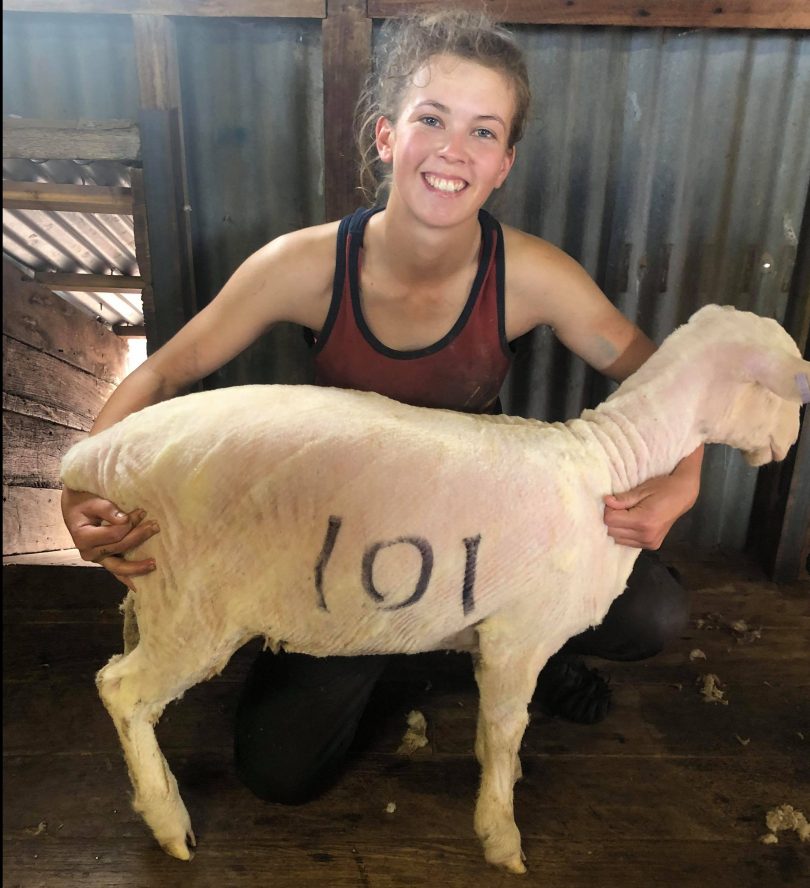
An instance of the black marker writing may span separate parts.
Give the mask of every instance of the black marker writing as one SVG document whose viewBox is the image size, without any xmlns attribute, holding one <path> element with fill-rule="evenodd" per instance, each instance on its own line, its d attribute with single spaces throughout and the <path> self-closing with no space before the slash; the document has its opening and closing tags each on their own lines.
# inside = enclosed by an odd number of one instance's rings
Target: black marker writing
<svg viewBox="0 0 810 888">
<path fill-rule="evenodd" d="M 463 613 L 466 616 L 474 610 L 474 588 L 476 576 L 477 556 L 479 544 L 481 540 L 481 536 L 479 533 L 477 536 L 463 539 L 466 550 L 466 557 L 464 579 L 462 594 Z"/>
<path fill-rule="evenodd" d="M 414 605 L 424 596 L 430 581 L 434 564 L 433 548 L 425 538 L 414 536 L 378 542 L 367 548 L 361 561 L 361 582 L 366 593 L 385 610 L 396 610 Z M 412 594 L 399 604 L 385 605 L 385 596 L 378 591 L 373 580 L 374 561 L 381 550 L 402 544 L 413 546 L 418 551 L 421 558 L 420 574 Z M 324 573 L 331 557 L 342 525 L 342 517 L 330 515 L 322 548 L 315 565 L 315 585 L 318 607 L 328 612 L 324 591 Z M 462 592 L 463 615 L 468 616 L 475 608 L 474 593 L 479 545 L 481 541 L 481 534 L 463 539 L 466 553 Z"/>
<path fill-rule="evenodd" d="M 331 556 L 342 522 L 341 517 L 331 516 L 329 518 L 327 531 L 323 546 L 315 567 L 315 584 L 318 597 L 318 604 L 320 608 L 328 611 L 323 591 L 323 575 L 325 567 Z"/>
<path fill-rule="evenodd" d="M 421 599 L 427 588 L 433 568 L 433 553 L 432 548 L 425 538 L 417 537 L 402 537 L 392 541 L 376 543 L 367 549 L 363 557 L 362 566 L 362 581 L 365 591 L 376 601 L 382 604 L 386 600 L 375 588 L 372 576 L 374 561 L 377 555 L 382 549 L 401 544 L 413 545 L 420 553 L 422 560 L 420 575 L 413 593 L 409 598 L 399 604 L 386 606 L 385 610 L 394 610 L 413 605 Z"/>
</svg>

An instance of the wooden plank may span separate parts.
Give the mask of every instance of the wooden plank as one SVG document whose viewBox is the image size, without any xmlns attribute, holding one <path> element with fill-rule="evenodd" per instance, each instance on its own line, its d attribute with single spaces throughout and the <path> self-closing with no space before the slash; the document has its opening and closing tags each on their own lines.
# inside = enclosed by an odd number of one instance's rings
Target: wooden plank
<svg viewBox="0 0 810 888">
<path fill-rule="evenodd" d="M 645 756 L 623 757 L 620 761 L 553 754 L 542 758 L 523 757 L 529 767 L 515 791 L 516 815 L 525 840 L 565 840 L 571 837 L 598 842 L 618 837 L 639 842 L 698 840 L 740 846 L 753 845 L 765 830 L 764 810 L 792 797 L 800 808 L 802 791 L 797 785 L 795 761 L 750 755 L 711 759 Z M 204 819 L 207 837 L 238 835 L 248 843 L 263 843 L 275 830 L 259 829 L 253 819 L 263 811 L 289 842 L 297 827 L 335 846 L 345 839 L 346 814 L 354 814 L 352 824 L 382 848 L 418 847 L 421 842 L 457 841 L 474 849 L 477 844 L 471 824 L 479 770 L 472 753 L 438 758 L 429 754 L 368 756 L 354 762 L 340 781 L 324 797 L 304 806 L 296 816 L 294 807 L 268 806 L 250 795 L 233 776 L 229 750 L 169 754 L 168 760 L 191 807 L 192 820 Z M 60 838 L 82 838 L 97 828 L 100 840 L 139 835 L 150 838 L 138 815 L 128 806 L 129 784 L 121 752 L 69 753 L 62 748 L 60 731 L 50 729 L 52 755 L 5 755 L 7 787 L 4 834 L 17 833 L 38 822 L 61 823 Z M 89 809 L 87 799 L 104 799 L 108 819 Z M 110 716 L 101 747 L 117 743 Z M 398 817 L 385 819 L 386 802 L 396 800 Z M 50 812 L 30 822 L 31 815 L 49 808 Z M 59 792 L 59 780 L 76 789 Z M 18 791 L 28 783 L 28 792 Z"/>
<path fill-rule="evenodd" d="M 275 805 L 262 811 L 248 801 L 256 823 L 247 835 L 234 833 L 206 839 L 181 877 L 180 864 L 166 858 L 151 839 L 134 831 L 114 840 L 95 841 L 89 834 L 79 839 L 63 839 L 48 822 L 48 829 L 36 836 L 37 823 L 29 824 L 27 834 L 10 834 L 4 844 L 4 883 L 25 888 L 75 888 L 78 872 L 85 888 L 174 888 L 186 882 L 194 888 L 217 888 L 234 885 L 244 888 L 300 888 L 319 885 L 331 888 L 408 888 L 437 885 L 447 888 L 510 888 L 518 880 L 486 864 L 476 840 L 467 836 L 457 844 L 427 838 L 406 844 L 396 841 L 396 829 L 403 818 L 379 818 L 365 827 L 371 832 L 364 834 L 345 821 L 355 813 L 336 809 L 332 829 L 309 833 L 301 809 L 288 808 L 277 813 Z M 772 888 L 777 885 L 800 886 L 809 870 L 797 838 L 768 848 L 699 840 L 658 842 L 610 835 L 596 843 L 568 835 L 563 841 L 538 838 L 533 844 L 528 873 L 516 883 L 524 888 L 559 886 L 567 888 L 646 888 L 652 885 L 698 888 L 714 884 L 745 888 Z M 93 825 L 101 818 L 95 815 L 87 818 Z"/>
<path fill-rule="evenodd" d="M 795 29 L 810 29 L 810 7 L 805 0 L 682 0 L 676 3 L 663 0 L 563 0 L 504 0 L 491 4 L 491 13 L 505 23 L 564 25 L 589 25 L 695 28 Z M 438 0 L 368 0 L 368 15 L 374 18 L 396 17 L 411 13 L 440 11 L 448 5 Z M 459 0 L 453 7 L 479 11 L 482 7 L 480 0 Z"/>
<path fill-rule="evenodd" d="M 39 418 L 55 424 L 88 432 L 92 424 L 91 420 L 70 410 L 36 401 L 32 401 L 3 391 L 2 406 L 3 410 L 27 416 Z"/>
<path fill-rule="evenodd" d="M 355 147 L 354 126 L 354 109 L 371 64 L 371 20 L 365 15 L 365 0 L 329 0 L 329 13 L 322 26 L 324 106 L 324 132 L 328 134 L 325 144 L 324 172 L 325 178 L 325 211 L 327 219 L 338 219 L 352 212 L 361 201 L 358 189 L 358 154 Z"/>
<path fill-rule="evenodd" d="M 81 120 L 77 121 L 3 118 L 3 158 L 110 160 L 129 162 L 140 159 L 140 137 L 137 124 L 130 120 Z"/>
<path fill-rule="evenodd" d="M 143 147 L 142 197 L 146 210 L 146 233 L 149 244 L 149 289 L 144 295 L 144 315 L 150 353 L 171 338 L 197 311 L 191 229 L 189 216 L 190 206 L 174 22 L 163 17 L 151 15 L 134 15 L 133 28 L 140 93 L 140 119 Z"/>
<path fill-rule="evenodd" d="M 127 346 L 105 326 L 89 318 L 73 306 L 24 275 L 16 266 L 4 259 L 3 264 L 3 334 L 56 357 L 95 376 L 113 383 L 119 382 L 125 374 Z"/>
<path fill-rule="evenodd" d="M 5 0 L 3 11 L 68 13 L 81 14 L 145 14 L 171 16 L 224 17 L 230 18 L 245 17 L 267 17 L 324 18 L 326 14 L 326 0 L 113 0 L 33 0 Z"/>
<path fill-rule="evenodd" d="M 145 317 L 151 350 L 157 349 L 172 337 L 195 313 L 196 297 L 194 291 L 193 268 L 191 257 L 185 247 L 188 239 L 188 221 L 183 204 L 176 198 L 180 173 L 178 167 L 179 119 L 177 110 L 144 109 L 141 113 L 140 121 L 144 139 L 144 185 L 151 263 L 154 312 L 154 325 L 151 334 L 146 312 Z"/>
<path fill-rule="evenodd" d="M 610 888 L 648 888 L 649 884 L 699 886 L 718 880 L 738 888 L 801 883 L 810 871 L 810 863 L 796 836 L 783 834 L 777 847 L 760 846 L 767 809 L 802 794 L 789 767 L 770 770 L 762 760 L 745 765 L 713 762 L 708 770 L 695 761 L 644 759 L 620 762 L 555 759 L 516 786 L 516 813 L 530 870 L 520 884 Z M 238 885 L 387 887 L 437 884 L 459 888 L 477 884 L 508 887 L 515 879 L 488 867 L 471 826 L 478 768 L 470 755 L 443 762 L 386 759 L 354 767 L 323 797 L 300 807 L 265 804 L 236 782 L 228 756 L 197 756 L 171 761 L 199 840 L 194 862 L 186 865 L 194 886 L 230 884 L 227 873 L 239 862 Z M 181 864 L 167 860 L 128 802 L 129 786 L 123 762 L 105 753 L 91 756 L 6 757 L 5 864 L 32 880 L 24 884 L 62 885 L 72 859 L 75 873 L 90 870 L 83 883 L 109 886 L 127 884 L 164 886 L 176 885 Z M 392 816 L 384 809 L 393 800 L 397 807 Z"/>
<path fill-rule="evenodd" d="M 154 292 L 152 286 L 151 256 L 149 249 L 149 235 L 144 190 L 142 169 L 132 167 L 131 174 L 131 183 L 133 195 L 133 228 L 136 258 L 141 277 L 144 283 L 141 295 L 142 309 L 144 320 L 144 332 L 147 339 L 147 352 L 151 354 L 156 348 L 154 341 L 155 319 Z"/>
<path fill-rule="evenodd" d="M 26 831 L 4 837 L 3 883 L 14 888 L 76 888 L 78 874 L 84 888 L 178 888 L 181 884 L 194 888 L 314 888 L 321 885 L 331 888 L 371 888 L 371 883 L 359 877 L 357 857 L 348 843 L 316 844 L 285 830 L 283 840 L 268 838 L 256 844 L 232 837 L 210 844 L 204 859 L 197 858 L 189 865 L 168 859 L 149 835 L 135 825 L 124 835 L 101 839 L 90 836 L 63 840 L 56 824 L 36 837 L 37 823 Z M 418 884 L 428 885 L 435 882 L 391 882 L 387 880 L 376 885 L 409 887 Z M 106 813 L 107 819 L 116 822 L 124 806 L 120 804 Z M 252 803 L 250 807 L 259 819 L 259 833 L 268 815 L 260 813 Z M 93 825 L 102 818 L 94 809 L 87 820 Z M 475 864 L 480 872 L 482 865 L 480 857 Z"/>
<path fill-rule="evenodd" d="M 61 458 L 72 445 L 85 437 L 84 433 L 35 418 L 8 412 L 3 412 L 3 466 L 4 482 L 10 485 L 40 488 L 60 489 L 59 470 Z"/>
<path fill-rule="evenodd" d="M 682 0 L 678 4 L 657 0 L 635 3 L 630 0 L 504 0 L 492 11 L 501 21 L 517 23 L 621 26 L 804 29 L 810 27 L 810 13 L 804 0 L 730 0 L 720 3 L 715 0 Z M 325 0 L 171 0 L 122 0 L 114 4 L 106 0 L 8 0 L 4 5 L 4 11 L 117 14 L 148 14 L 172 16 L 325 18 L 327 6 Z M 374 18 L 400 16 L 408 12 L 431 11 L 446 8 L 446 4 L 432 0 L 368 0 L 368 15 Z M 480 0 L 458 0 L 454 7 L 481 8 Z"/>
<path fill-rule="evenodd" d="M 810 412 L 805 408 L 803 421 L 799 441 L 793 454 L 793 465 L 790 484 L 786 500 L 780 536 L 773 563 L 773 579 L 779 583 L 795 579 L 800 576 L 808 577 L 808 565 L 801 560 L 810 539 L 810 418 Z"/>
<path fill-rule="evenodd" d="M 68 548 L 74 544 L 62 520 L 60 504 L 60 491 L 54 490 L 19 487 L 10 487 L 3 485 L 3 555 Z"/>
<path fill-rule="evenodd" d="M 133 33 L 135 41 L 137 68 L 139 84 L 140 106 L 144 108 L 155 108 L 165 110 L 180 106 L 180 95 L 179 74 L 176 55 L 176 41 L 173 23 L 164 17 L 157 15 L 134 14 L 132 18 Z"/>
<path fill-rule="evenodd" d="M 68 185 L 58 185 L 51 183 L 14 182 L 3 180 L 3 208 L 8 209 L 27 209 L 51 211 L 132 215 L 132 193 L 131 188 L 108 186 Z"/>
<path fill-rule="evenodd" d="M 75 547 L 70 548 L 4 556 L 2 562 L 4 567 L 9 566 L 46 566 L 77 567 L 87 566 L 87 562 L 83 561 Z M 102 569 L 100 565 L 93 565 L 98 569 Z"/>
<path fill-rule="evenodd" d="M 805 407 L 799 442 L 780 467 L 781 471 L 773 480 L 775 505 L 765 517 L 768 525 L 764 537 L 769 532 L 771 545 L 767 555 L 773 579 L 784 582 L 801 577 L 810 580 L 810 410 Z M 810 184 L 803 215 L 796 261 L 793 271 L 785 320 L 785 327 L 795 339 L 805 358 L 810 357 Z M 766 482 L 767 478 L 758 483 L 758 487 Z"/>
<path fill-rule="evenodd" d="M 94 274 L 88 273 L 74 273 L 36 272 L 35 277 L 36 282 L 56 291 L 97 292 L 126 293 L 140 293 L 143 287 L 143 279 L 136 276 Z"/>
<path fill-rule="evenodd" d="M 144 338 L 146 334 L 144 325 L 117 324 L 112 326 L 113 333 L 117 336 L 127 339 L 132 338 Z"/>
<path fill-rule="evenodd" d="M 102 380 L 46 353 L 4 336 L 3 349 L 4 409 L 16 409 L 16 412 L 34 415 L 80 430 L 89 431 L 93 421 L 115 388 L 115 383 Z M 38 413 L 39 406 L 53 410 L 59 413 Z M 13 404 L 5 399 L 17 397 Z"/>
</svg>

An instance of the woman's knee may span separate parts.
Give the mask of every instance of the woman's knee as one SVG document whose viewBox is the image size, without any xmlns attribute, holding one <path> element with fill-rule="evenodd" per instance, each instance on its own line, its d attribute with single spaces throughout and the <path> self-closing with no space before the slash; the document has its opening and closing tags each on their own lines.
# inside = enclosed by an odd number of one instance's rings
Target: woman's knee
<svg viewBox="0 0 810 888">
<path fill-rule="evenodd" d="M 243 688 L 236 713 L 234 743 L 235 768 L 241 781 L 256 795 L 264 800 L 289 804 L 301 804 L 319 795 L 338 775 L 353 741 L 366 704 L 386 661 L 385 657 L 317 658 L 293 654 L 274 655 L 264 651 L 254 663 Z"/>
<path fill-rule="evenodd" d="M 691 597 L 677 577 L 652 554 L 643 552 L 637 560 L 626 589 L 612 604 L 602 624 L 585 632 L 569 641 L 563 650 L 582 655 L 593 655 L 615 661 L 632 661 L 646 659 L 656 655 L 682 634 L 688 623 Z"/>
<path fill-rule="evenodd" d="M 254 744 L 241 742 L 237 735 L 234 756 L 236 774 L 241 782 L 255 795 L 264 801 L 290 805 L 299 805 L 311 801 L 321 793 L 327 784 L 327 775 L 320 773 L 316 763 L 301 761 L 294 763 L 277 758 L 266 750 L 257 750 Z"/>
<path fill-rule="evenodd" d="M 690 614 L 690 595 L 678 577 L 656 559 L 645 557 L 641 561 L 641 570 L 635 580 L 637 590 L 629 618 L 637 644 L 636 659 L 645 659 L 659 654 L 672 642 L 683 634 L 687 627 Z"/>
</svg>

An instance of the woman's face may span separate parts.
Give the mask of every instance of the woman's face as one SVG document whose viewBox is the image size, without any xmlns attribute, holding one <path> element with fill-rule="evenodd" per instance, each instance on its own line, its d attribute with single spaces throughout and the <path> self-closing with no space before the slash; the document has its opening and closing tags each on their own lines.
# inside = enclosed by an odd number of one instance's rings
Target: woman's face
<svg viewBox="0 0 810 888">
<path fill-rule="evenodd" d="M 411 85 L 402 97 L 399 116 L 394 123 L 382 117 L 377 124 L 377 146 L 382 162 L 393 165 L 391 198 L 403 200 L 412 212 L 428 224 L 446 225 L 466 219 L 477 212 L 493 190 L 503 183 L 514 161 L 514 149 L 507 147 L 514 108 L 513 92 L 508 80 L 500 72 L 455 56 L 442 55 L 435 57 L 417 73 Z"/>
</svg>

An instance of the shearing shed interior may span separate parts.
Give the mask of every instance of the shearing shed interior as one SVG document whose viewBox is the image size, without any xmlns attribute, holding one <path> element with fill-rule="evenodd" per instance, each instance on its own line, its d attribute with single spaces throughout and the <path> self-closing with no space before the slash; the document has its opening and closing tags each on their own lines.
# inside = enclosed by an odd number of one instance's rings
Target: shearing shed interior
<svg viewBox="0 0 810 888">
<path fill-rule="evenodd" d="M 387 0 L 7 0 L 3 19 L 3 882 L 16 888 L 246 886 L 358 888 L 531 885 L 601 888 L 810 885 L 810 432 L 805 405 L 796 442 L 783 461 L 753 468 L 728 445 L 707 445 L 698 501 L 672 528 L 657 556 L 689 594 L 689 621 L 661 652 L 640 660 L 585 659 L 607 681 L 611 702 L 606 717 L 590 725 L 554 716 L 535 696 L 522 742 L 513 807 L 528 871 L 518 876 L 487 863 L 472 823 L 481 770 L 474 751 L 479 697 L 470 653 L 442 650 L 388 657 L 342 768 L 320 795 L 300 805 L 263 801 L 242 784 L 234 766 L 234 725 L 240 691 L 263 640 L 251 638 L 211 680 L 195 684 L 160 716 L 155 732 L 190 812 L 197 844 L 190 862 L 167 857 L 138 813 L 119 736 L 99 696 L 95 675 L 123 647 L 125 587 L 100 565 L 82 560 L 61 517 L 60 462 L 83 437 L 118 384 L 210 302 L 245 258 L 279 235 L 343 218 L 361 205 L 352 117 L 364 80 L 381 54 L 383 21 L 447 9 L 447 2 Z M 553 243 L 580 262 L 613 304 L 657 344 L 712 302 L 776 319 L 810 360 L 810 12 L 804 0 L 658 3 L 620 0 L 460 0 L 458 8 L 486 10 L 512 32 L 525 60 L 533 99 L 512 172 L 485 205 L 499 221 Z M 504 414 L 564 423 L 605 400 L 617 386 L 563 347 L 547 325 L 520 336 L 500 397 Z M 199 391 L 252 384 L 311 384 L 313 355 L 304 329 L 285 322 L 194 387 Z M 315 575 L 321 575 L 340 527 L 331 520 Z"/>
</svg>

